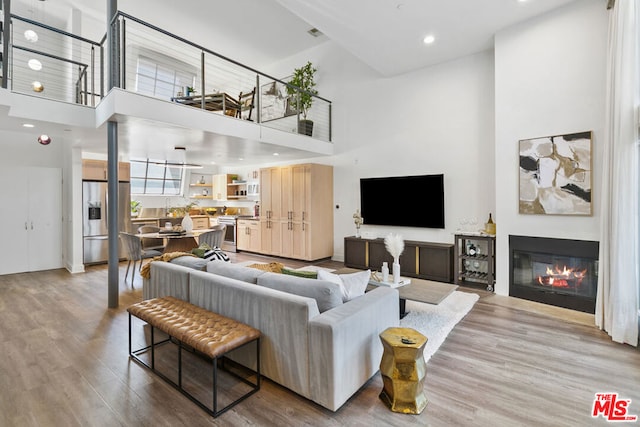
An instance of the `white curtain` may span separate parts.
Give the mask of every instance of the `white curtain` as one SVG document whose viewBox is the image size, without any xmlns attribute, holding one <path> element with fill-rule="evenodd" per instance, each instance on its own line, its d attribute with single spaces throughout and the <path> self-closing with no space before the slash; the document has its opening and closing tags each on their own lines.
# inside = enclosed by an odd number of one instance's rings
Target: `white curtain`
<svg viewBox="0 0 640 427">
<path fill-rule="evenodd" d="M 614 341 L 638 346 L 638 305 L 640 257 L 639 244 L 639 199 L 638 124 L 636 116 L 639 85 L 638 47 L 640 34 L 639 19 L 640 0 L 617 0 L 614 8 L 610 10 L 607 68 L 607 96 L 604 144 L 599 275 L 595 317 L 596 325 L 607 332 Z"/>
</svg>

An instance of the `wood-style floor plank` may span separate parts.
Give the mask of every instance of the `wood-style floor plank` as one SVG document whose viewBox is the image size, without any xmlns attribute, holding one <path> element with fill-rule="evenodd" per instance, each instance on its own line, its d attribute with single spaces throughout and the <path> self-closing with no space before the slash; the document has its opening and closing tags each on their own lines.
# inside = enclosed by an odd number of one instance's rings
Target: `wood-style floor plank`
<svg viewBox="0 0 640 427">
<path fill-rule="evenodd" d="M 61 270 L 0 276 L 0 391 L 0 426 L 209 426 L 213 425 L 308 426 L 565 426 L 608 425 L 604 418 L 591 418 L 594 393 L 615 391 L 623 398 L 632 400 L 630 414 L 640 415 L 640 351 L 630 346 L 613 343 L 607 335 L 593 326 L 592 315 L 495 295 L 482 290 L 463 288 L 459 290 L 478 293 L 481 298 L 471 311 L 455 328 L 427 365 L 426 390 L 429 403 L 421 415 L 404 415 L 389 411 L 379 398 L 382 383 L 379 372 L 337 412 L 331 412 L 268 380 L 264 381 L 260 391 L 215 420 L 161 379 L 128 358 L 128 317 L 125 307 L 141 300 L 142 281 L 137 273 L 133 288 L 123 280 L 126 265 L 122 263 L 118 309 L 108 309 L 107 268 L 103 266 L 88 267 L 87 272 L 73 275 Z M 272 258 L 241 253 L 231 255 L 233 261 L 270 262 Z M 317 264 L 333 268 L 342 268 L 341 262 L 325 261 Z M 280 259 L 290 267 L 299 267 L 308 263 Z"/>
</svg>

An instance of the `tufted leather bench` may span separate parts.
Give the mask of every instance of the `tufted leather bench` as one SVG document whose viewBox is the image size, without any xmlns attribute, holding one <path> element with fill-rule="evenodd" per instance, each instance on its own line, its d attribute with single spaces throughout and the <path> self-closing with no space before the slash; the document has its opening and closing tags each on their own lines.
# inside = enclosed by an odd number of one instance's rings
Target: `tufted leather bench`
<svg viewBox="0 0 640 427">
<path fill-rule="evenodd" d="M 217 314 L 174 297 L 167 296 L 143 301 L 130 306 L 127 310 L 129 314 L 129 351 L 130 357 L 153 371 L 215 417 L 219 415 L 260 389 L 260 331 L 250 326 L 224 316 Z M 256 345 L 256 371 L 246 369 L 256 376 L 256 381 L 252 382 L 230 371 L 230 373 L 251 386 L 251 390 L 221 409 L 217 410 L 217 374 L 218 360 L 230 351 L 255 341 Z M 213 405 L 211 409 L 185 390 L 182 385 L 182 351 L 184 347 L 192 349 L 212 360 L 213 364 Z M 176 383 L 155 369 L 155 347 L 171 341 L 178 341 L 178 382 Z M 141 319 L 151 326 L 151 344 L 138 350 L 132 350 L 131 336 L 132 316 Z M 154 329 L 158 329 L 168 335 L 168 339 L 154 343 Z M 151 349 L 151 364 L 146 362 L 139 356 Z"/>
</svg>

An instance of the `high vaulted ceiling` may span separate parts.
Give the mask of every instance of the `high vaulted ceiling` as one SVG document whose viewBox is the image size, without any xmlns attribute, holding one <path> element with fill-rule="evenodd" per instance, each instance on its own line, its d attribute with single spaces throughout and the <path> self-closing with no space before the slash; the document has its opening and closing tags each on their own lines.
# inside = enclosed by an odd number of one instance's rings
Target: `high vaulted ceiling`
<svg viewBox="0 0 640 427">
<path fill-rule="evenodd" d="M 191 36 L 204 45 L 254 67 L 277 61 L 330 39 L 385 76 L 396 75 L 491 48 L 494 35 L 497 31 L 578 0 L 313 0 L 235 0 L 231 1 L 187 0 L 176 2 L 149 0 L 121 0 L 117 2 L 119 9 L 187 38 Z M 12 11 L 27 17 L 38 18 L 51 25 L 67 21 L 71 6 L 104 23 L 107 0 L 13 0 Z M 310 36 L 306 31 L 315 27 L 327 36 L 317 38 Z M 106 31 L 104 27 L 83 28 L 83 32 L 92 32 L 101 35 Z M 427 47 L 422 40 L 427 35 L 433 35 L 436 41 Z M 197 40 L 204 35 L 207 40 Z"/>
<path fill-rule="evenodd" d="M 276 0 L 282 5 L 322 31 L 323 33 L 384 76 L 393 76 L 492 48 L 494 34 L 500 30 L 569 3 L 574 0 L 374 0 Z M 436 40 L 430 45 L 424 44 L 422 39 L 431 34 Z"/>
<path fill-rule="evenodd" d="M 398 75 L 488 49 L 492 49 L 495 32 L 579 0 L 268 0 L 183 0 L 179 2 L 143 0 L 119 0 L 118 9 L 254 68 L 259 69 L 330 40 L 348 51 L 385 77 Z M 12 13 L 56 27 L 66 29 L 72 8 L 79 10 L 84 18 L 81 35 L 96 41 L 106 32 L 106 0 L 12 0 Z M 161 124 L 149 125 L 137 120 L 131 120 L 122 126 L 128 131 L 120 136 L 122 147 L 145 148 L 126 139 L 131 135 L 162 131 Z M 191 132 L 196 140 L 191 143 L 203 153 L 212 152 L 212 140 L 220 140 L 219 135 Z M 84 141 L 104 139 L 104 129 L 95 132 L 66 126 L 64 130 L 81 136 Z M 271 151 L 249 142 L 244 157 L 249 160 L 253 152 L 256 161 Z M 239 154 L 235 153 L 209 159 L 219 164 L 233 164 Z M 325 34 L 314 38 L 306 32 L 313 27 Z M 426 35 L 434 35 L 435 41 L 430 46 L 421 42 Z M 184 145 L 184 135 L 180 134 L 181 141 L 167 141 L 167 146 Z M 167 126 L 164 139 L 178 132 Z M 18 120 L 12 127 L 19 128 Z M 131 155 L 144 155 L 131 151 Z M 602 0 L 604 9 L 607 0 Z"/>
</svg>

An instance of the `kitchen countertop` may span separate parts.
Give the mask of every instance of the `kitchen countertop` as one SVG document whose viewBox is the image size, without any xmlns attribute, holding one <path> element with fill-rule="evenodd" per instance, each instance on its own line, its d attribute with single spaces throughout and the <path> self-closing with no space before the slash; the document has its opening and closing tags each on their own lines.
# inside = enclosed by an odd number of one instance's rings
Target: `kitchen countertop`
<svg viewBox="0 0 640 427">
<path fill-rule="evenodd" d="M 139 222 L 144 221 L 158 221 L 156 220 L 169 221 L 179 219 L 181 220 L 183 217 L 181 216 L 179 217 L 133 217 L 131 218 L 132 222 L 137 221 Z M 191 218 L 214 218 L 214 216 L 208 215 L 190 215 Z"/>
</svg>

